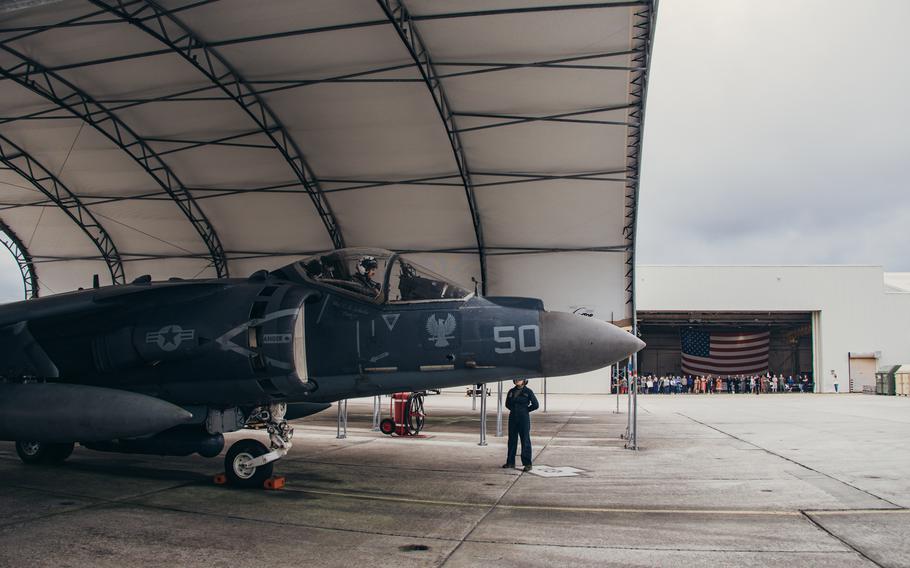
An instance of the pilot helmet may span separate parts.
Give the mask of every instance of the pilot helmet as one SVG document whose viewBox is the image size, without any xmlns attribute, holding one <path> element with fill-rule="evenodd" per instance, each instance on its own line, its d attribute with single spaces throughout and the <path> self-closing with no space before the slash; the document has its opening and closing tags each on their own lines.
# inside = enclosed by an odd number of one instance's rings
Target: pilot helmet
<svg viewBox="0 0 910 568">
<path fill-rule="evenodd" d="M 512 380 L 515 385 L 522 384 L 527 384 L 527 379 L 521 378 L 516 378 Z"/>
<path fill-rule="evenodd" d="M 378 269 L 378 263 L 374 257 L 370 256 L 366 256 L 361 258 L 356 267 L 358 273 L 362 275 L 366 275 L 369 270 L 374 269 Z"/>
</svg>

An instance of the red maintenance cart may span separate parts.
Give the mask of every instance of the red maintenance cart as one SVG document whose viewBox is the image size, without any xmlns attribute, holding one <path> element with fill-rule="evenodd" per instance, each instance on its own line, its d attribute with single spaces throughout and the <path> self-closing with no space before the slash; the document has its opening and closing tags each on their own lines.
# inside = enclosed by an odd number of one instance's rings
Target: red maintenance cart
<svg viewBox="0 0 910 568">
<path fill-rule="evenodd" d="M 392 394 L 391 403 L 391 418 L 383 419 L 379 425 L 380 431 L 387 435 L 410 436 L 418 436 L 425 423 L 424 398 L 429 394 L 439 394 L 439 391 L 418 391 L 414 392 L 400 392 Z"/>
</svg>

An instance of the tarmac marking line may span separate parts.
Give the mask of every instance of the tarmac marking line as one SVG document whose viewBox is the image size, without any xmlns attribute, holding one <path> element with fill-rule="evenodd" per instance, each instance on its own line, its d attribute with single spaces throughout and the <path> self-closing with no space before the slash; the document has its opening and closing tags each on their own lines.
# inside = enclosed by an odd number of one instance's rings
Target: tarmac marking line
<svg viewBox="0 0 910 568">
<path fill-rule="evenodd" d="M 882 509 L 830 510 L 804 510 L 803 513 L 814 516 L 838 516 L 861 515 L 886 514 L 910 514 L 910 509 L 904 508 L 892 509 Z"/>
<path fill-rule="evenodd" d="M 861 557 L 879 568 L 885 568 L 884 566 L 867 555 L 861 550 L 848 541 L 827 528 L 809 514 L 804 514 L 804 517 L 814 526 L 819 530 L 847 547 Z"/>
<path fill-rule="evenodd" d="M 520 546 L 543 547 L 578 549 L 649 551 L 656 552 L 681 552 L 720 553 L 727 554 L 731 553 L 792 554 L 828 555 L 833 554 L 854 554 L 853 550 L 789 550 L 767 549 L 738 549 L 696 548 L 648 546 L 595 545 L 587 544 L 537 543 L 500 540 L 478 539 L 469 539 L 470 543 Z"/>
<path fill-rule="evenodd" d="M 837 516 L 886 514 L 910 514 L 910 509 L 856 509 L 834 510 L 744 510 L 698 509 L 644 508 L 616 507 L 583 507 L 536 505 L 515 505 L 426 499 L 314 489 L 299 489 L 286 486 L 285 491 L 289 491 L 345 498 L 441 506 L 473 508 L 496 507 L 502 509 L 552 511 L 575 513 L 610 513 L 633 514 L 690 515 L 725 516 L 776 516 L 799 517 L 807 514 L 821 516 Z"/>
<path fill-rule="evenodd" d="M 446 564 L 454 555 L 463 544 L 468 541 L 474 532 L 492 512 L 496 510 L 500 503 L 514 486 L 522 476 L 520 475 L 512 480 L 496 501 L 473 525 L 469 531 L 462 537 L 460 541 L 443 559 L 439 566 L 440 568 Z M 539 457 L 546 448 L 563 430 L 571 421 L 573 416 L 577 415 L 579 409 L 581 405 L 580 402 L 573 412 L 567 417 L 565 421 L 556 431 L 537 453 L 533 458 Z"/>
<path fill-rule="evenodd" d="M 889 500 L 840 479 L 824 472 L 813 468 L 793 459 L 768 449 L 764 447 L 724 431 L 716 427 L 678 412 L 676 414 L 727 436 L 741 442 L 763 451 L 769 454 L 794 464 L 805 469 L 826 477 L 849 487 L 890 505 L 897 509 L 902 509 L 903 507 Z"/>
</svg>

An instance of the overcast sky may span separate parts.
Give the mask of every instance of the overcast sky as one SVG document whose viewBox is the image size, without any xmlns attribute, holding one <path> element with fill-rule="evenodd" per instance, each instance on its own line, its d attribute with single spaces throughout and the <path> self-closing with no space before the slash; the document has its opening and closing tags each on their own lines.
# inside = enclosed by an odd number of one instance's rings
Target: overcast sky
<svg viewBox="0 0 910 568">
<path fill-rule="evenodd" d="M 637 250 L 639 263 L 684 264 L 881 264 L 889 271 L 910 271 L 910 185 L 907 180 L 910 166 L 910 33 L 910 0 L 660 0 L 647 106 Z"/>
<path fill-rule="evenodd" d="M 661 0 L 648 94 L 638 235 L 638 258 L 641 263 L 680 264 L 875 264 L 889 271 L 910 271 L 910 194 L 907 179 L 910 162 L 910 33 L 910 0 Z M 22 298 L 21 278 L 13 260 L 0 249 L 0 301 Z"/>
</svg>

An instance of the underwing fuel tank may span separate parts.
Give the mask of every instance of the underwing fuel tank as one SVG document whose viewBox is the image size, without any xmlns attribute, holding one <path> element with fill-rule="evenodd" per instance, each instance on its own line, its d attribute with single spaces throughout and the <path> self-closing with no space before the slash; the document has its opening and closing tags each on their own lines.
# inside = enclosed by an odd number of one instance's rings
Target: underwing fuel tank
<svg viewBox="0 0 910 568">
<path fill-rule="evenodd" d="M 53 383 L 26 383 L 22 384 L 0 384 L 0 440 L 19 440 L 43 442 L 90 442 L 151 435 L 190 422 L 192 414 L 180 407 L 157 398 L 127 391 L 90 386 Z"/>
</svg>

